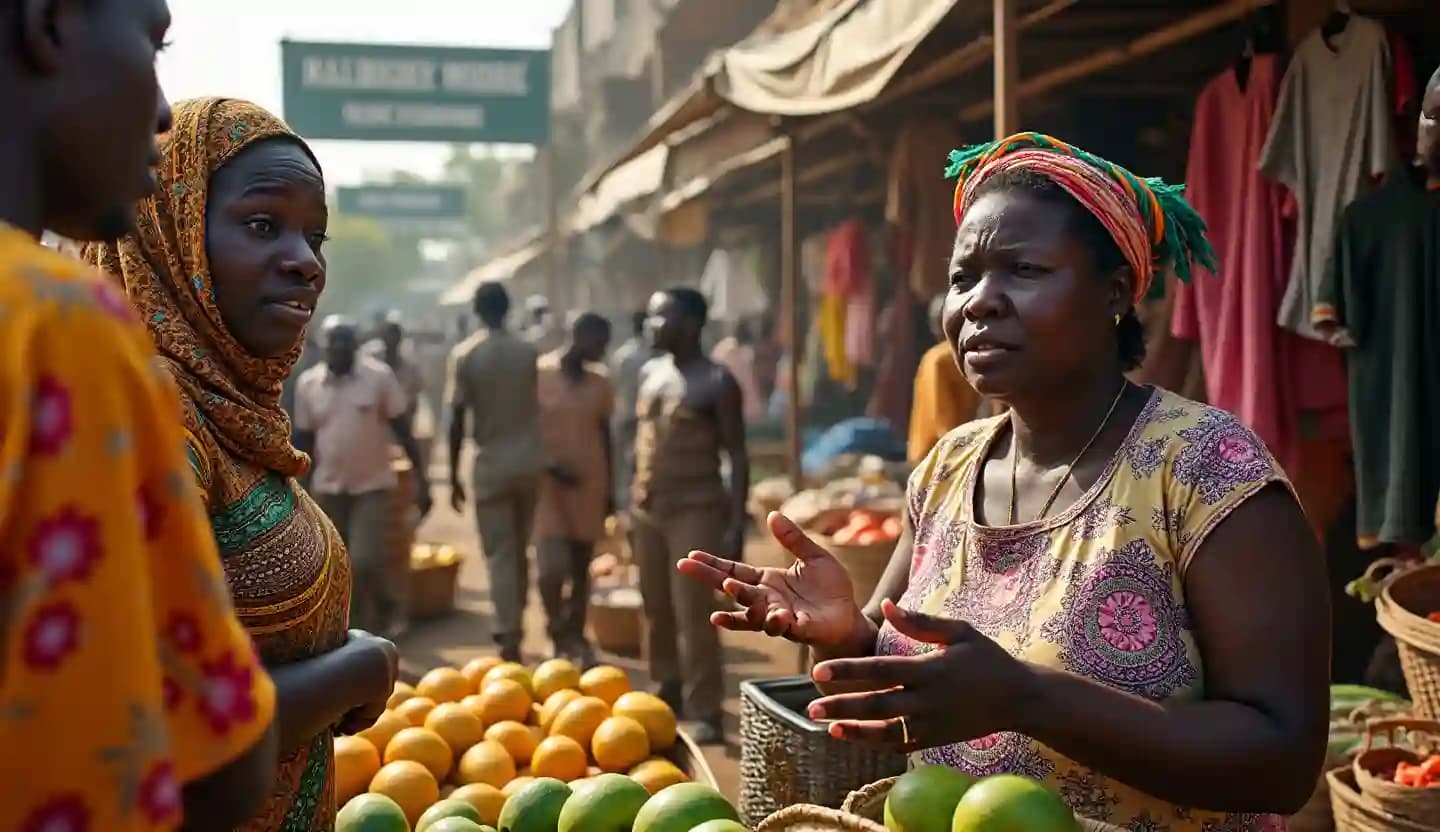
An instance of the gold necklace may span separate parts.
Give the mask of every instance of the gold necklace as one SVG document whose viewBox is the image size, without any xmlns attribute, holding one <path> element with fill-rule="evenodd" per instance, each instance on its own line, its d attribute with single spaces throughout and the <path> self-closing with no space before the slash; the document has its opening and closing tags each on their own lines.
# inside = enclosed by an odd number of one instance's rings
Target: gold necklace
<svg viewBox="0 0 1440 832">
<path fill-rule="evenodd" d="M 1090 438 L 1066 468 L 1061 479 L 1050 493 L 1040 512 L 1031 522 L 1037 522 L 1046 516 L 1060 492 L 1071 476 L 1075 466 L 1099 438 L 1119 404 L 1129 385 L 1127 381 L 1122 380 L 1120 389 L 1105 416 Z M 1014 436 L 1012 416 L 1012 461 L 1010 475 L 1011 491 L 1008 512 L 1008 525 L 1016 525 L 1017 475 L 1018 465 L 1018 443 Z"/>
</svg>

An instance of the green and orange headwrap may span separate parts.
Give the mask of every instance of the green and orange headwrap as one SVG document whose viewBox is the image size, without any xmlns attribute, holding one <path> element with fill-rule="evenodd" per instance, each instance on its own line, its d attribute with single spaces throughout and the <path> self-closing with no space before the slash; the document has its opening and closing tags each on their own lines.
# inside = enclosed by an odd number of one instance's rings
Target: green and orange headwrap
<svg viewBox="0 0 1440 832">
<path fill-rule="evenodd" d="M 1168 185 L 1158 178 L 1141 178 L 1120 166 L 1044 134 L 1026 131 L 992 143 L 951 151 L 946 177 L 958 179 L 953 202 L 957 227 L 985 181 L 1003 171 L 1027 168 L 1055 182 L 1101 222 L 1110 234 L 1135 275 L 1134 304 L 1163 293 L 1164 279 L 1156 280 L 1171 268 L 1182 281 L 1190 281 L 1193 262 L 1215 272 L 1215 253 L 1205 236 L 1205 222 L 1183 197 L 1184 185 Z"/>
</svg>

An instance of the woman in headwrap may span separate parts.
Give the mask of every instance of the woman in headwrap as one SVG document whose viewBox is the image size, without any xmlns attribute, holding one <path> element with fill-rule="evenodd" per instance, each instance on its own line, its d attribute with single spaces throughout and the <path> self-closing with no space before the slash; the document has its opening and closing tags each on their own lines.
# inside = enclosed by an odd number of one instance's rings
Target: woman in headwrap
<svg viewBox="0 0 1440 832">
<path fill-rule="evenodd" d="M 695 552 L 680 571 L 732 594 L 742 609 L 714 614 L 717 626 L 768 632 L 813 646 L 818 661 L 812 675 L 826 694 L 808 708 L 836 737 L 900 750 L 977 775 L 1010 772 L 1042 780 L 1084 817 L 1131 829 L 1274 829 L 1309 797 L 1317 779 L 1326 739 L 1329 628 L 1323 560 L 1289 483 L 1260 440 L 1228 414 L 1125 379 L 1145 351 L 1134 307 L 1168 270 L 1188 280 L 1192 264 L 1213 265 L 1202 222 L 1172 186 L 1146 179 L 1047 136 L 1029 133 L 952 154 L 957 230 L 943 329 L 962 371 L 975 390 L 1008 406 L 1007 414 L 966 424 L 944 437 L 909 481 L 907 531 L 867 615 L 857 604 L 842 566 L 783 517 L 772 516 L 770 529 L 798 558 L 789 570 L 761 569 Z"/>
<path fill-rule="evenodd" d="M 280 406 L 281 387 L 298 357 L 306 328 L 325 283 L 324 241 L 328 216 L 321 170 L 307 146 L 276 117 L 246 101 L 203 98 L 174 105 L 172 130 L 162 138 L 158 193 L 137 205 L 135 230 L 115 243 L 91 246 L 89 256 L 102 270 L 119 277 L 182 393 L 187 449 L 206 504 L 238 616 L 254 639 L 276 685 L 281 754 L 278 778 L 269 800 L 244 828 L 256 830 L 321 830 L 333 826 L 332 731 L 337 726 L 369 724 L 392 690 L 396 671 L 395 646 L 367 633 L 347 630 L 351 567 L 337 531 L 295 480 L 307 470 L 308 458 L 292 447 L 289 420 Z"/>
</svg>

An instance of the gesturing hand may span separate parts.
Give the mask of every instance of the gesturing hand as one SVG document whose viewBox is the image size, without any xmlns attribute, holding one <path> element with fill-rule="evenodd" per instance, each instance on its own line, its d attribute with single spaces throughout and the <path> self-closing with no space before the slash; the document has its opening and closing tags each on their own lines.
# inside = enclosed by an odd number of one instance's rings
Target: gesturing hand
<svg viewBox="0 0 1440 832">
<path fill-rule="evenodd" d="M 808 712 L 812 719 L 830 721 L 829 734 L 834 737 L 904 751 L 963 742 L 1018 727 L 1014 724 L 1018 708 L 1027 700 L 1031 668 L 965 622 L 903 610 L 888 600 L 881 606 L 886 619 L 902 635 L 940 648 L 915 657 L 901 655 L 831 660 L 815 665 L 811 677 L 818 682 L 861 686 L 865 690 L 820 698 L 810 704 Z"/>
<path fill-rule="evenodd" d="M 874 634 L 874 628 L 859 611 L 848 572 L 832 555 L 809 539 L 792 521 L 775 512 L 768 516 L 769 529 L 776 539 L 797 558 L 788 569 L 759 568 L 703 552 L 693 552 L 676 566 L 682 574 L 720 590 L 736 599 L 742 610 L 712 613 L 712 624 L 726 629 L 756 631 L 821 648 L 843 648 Z"/>
</svg>

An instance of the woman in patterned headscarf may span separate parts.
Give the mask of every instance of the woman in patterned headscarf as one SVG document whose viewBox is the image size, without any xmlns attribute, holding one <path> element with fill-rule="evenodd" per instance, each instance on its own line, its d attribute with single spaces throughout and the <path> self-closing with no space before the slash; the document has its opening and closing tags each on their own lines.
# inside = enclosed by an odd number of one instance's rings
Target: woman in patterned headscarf
<svg viewBox="0 0 1440 832">
<path fill-rule="evenodd" d="M 810 716 L 829 721 L 831 736 L 900 750 L 977 775 L 1011 772 L 1042 780 L 1082 817 L 1130 829 L 1275 829 L 1309 797 L 1319 773 L 1326 734 L 1329 634 L 1323 561 L 1290 485 L 1260 440 L 1228 414 L 1125 379 L 1145 352 L 1135 306 L 1168 270 L 1188 280 L 1192 261 L 1211 268 L 1213 258 L 1200 220 L 1174 187 L 1148 180 L 1047 136 L 1029 133 L 952 154 L 957 232 L 943 328 L 962 372 L 977 391 L 1008 406 L 1007 414 L 963 425 L 943 438 L 910 478 L 907 530 L 867 616 L 857 604 L 842 566 L 780 515 L 770 528 L 798 558 L 791 570 L 758 569 L 696 553 L 680 571 L 728 591 L 743 608 L 713 616 L 719 627 L 760 630 L 812 645 L 820 659 L 812 674 L 829 695 L 810 704 Z"/>
<path fill-rule="evenodd" d="M 272 797 L 244 828 L 256 830 L 320 830 L 332 827 L 335 805 L 331 744 L 334 725 L 369 723 L 393 689 L 396 654 L 390 642 L 347 628 L 350 584 L 349 558 L 337 532 L 295 479 L 307 470 L 308 459 L 291 445 L 289 420 L 280 406 L 281 385 L 292 370 L 325 279 L 324 243 L 327 215 L 321 170 L 306 145 L 272 114 L 244 101 L 204 98 L 175 104 L 173 128 L 162 140 L 158 192 L 138 205 L 134 232 L 115 243 L 91 246 L 88 256 L 103 270 L 120 278 L 182 393 L 188 455 L 204 495 L 239 618 L 254 638 L 276 684 L 282 759 Z"/>
</svg>

